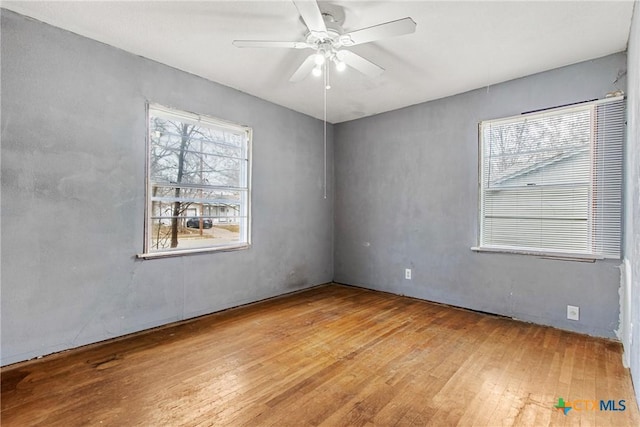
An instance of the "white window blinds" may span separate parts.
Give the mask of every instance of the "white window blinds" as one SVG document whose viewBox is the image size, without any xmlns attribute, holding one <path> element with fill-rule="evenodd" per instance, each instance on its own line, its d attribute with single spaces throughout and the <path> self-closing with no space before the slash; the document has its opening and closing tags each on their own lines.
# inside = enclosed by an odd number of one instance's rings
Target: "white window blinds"
<svg viewBox="0 0 640 427">
<path fill-rule="evenodd" d="M 480 248 L 585 254 L 616 258 L 620 257 L 621 216 L 622 208 L 622 158 L 625 129 L 625 98 L 619 97 L 568 107 L 559 108 L 509 118 L 485 121 L 480 124 Z"/>
</svg>

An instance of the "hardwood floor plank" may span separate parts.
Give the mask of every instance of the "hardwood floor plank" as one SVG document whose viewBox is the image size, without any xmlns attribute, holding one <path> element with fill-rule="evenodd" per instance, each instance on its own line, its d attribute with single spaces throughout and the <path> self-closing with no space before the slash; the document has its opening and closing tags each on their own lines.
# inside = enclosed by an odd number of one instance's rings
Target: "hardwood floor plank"
<svg viewBox="0 0 640 427">
<path fill-rule="evenodd" d="M 0 369 L 2 390 L 0 418 L 3 426 L 157 425 L 310 426 L 530 426 L 561 425 L 638 426 L 640 419 L 628 371 L 621 364 L 621 345 L 618 343 L 390 294 L 337 285 L 327 285 L 131 336 Z M 597 402 L 598 410 L 571 410 L 567 415 L 553 407 L 560 397 L 580 405 L 579 399 Z M 625 400 L 625 411 L 600 411 L 600 400 Z"/>
</svg>

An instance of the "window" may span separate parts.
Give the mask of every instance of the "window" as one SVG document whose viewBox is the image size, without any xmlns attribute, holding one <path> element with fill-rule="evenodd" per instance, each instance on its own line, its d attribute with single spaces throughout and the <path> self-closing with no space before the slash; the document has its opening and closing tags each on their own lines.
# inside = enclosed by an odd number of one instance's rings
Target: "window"
<svg viewBox="0 0 640 427">
<path fill-rule="evenodd" d="M 148 112 L 147 207 L 146 216 L 145 252 L 141 257 L 147 257 L 205 251 L 244 248 L 250 244 L 250 173 L 251 129 L 200 115 L 179 111 L 156 105 L 149 105 Z"/>
<path fill-rule="evenodd" d="M 491 250 L 614 258 L 620 258 L 622 195 L 622 158 L 625 129 L 624 98 L 618 97 L 509 118 L 485 121 L 480 124 L 480 244 L 479 250 Z"/>
</svg>

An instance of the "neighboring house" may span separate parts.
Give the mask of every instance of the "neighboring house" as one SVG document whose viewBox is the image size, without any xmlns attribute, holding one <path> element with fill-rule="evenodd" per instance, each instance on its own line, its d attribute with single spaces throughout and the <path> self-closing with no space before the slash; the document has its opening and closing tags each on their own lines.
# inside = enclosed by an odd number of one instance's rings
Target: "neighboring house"
<svg viewBox="0 0 640 427">
<path fill-rule="evenodd" d="M 237 218 L 240 214 L 238 205 L 234 205 L 222 203 L 214 204 L 200 204 L 194 203 L 183 212 L 182 217 L 210 217 L 214 223 L 237 223 Z M 164 225 L 170 225 L 172 213 L 172 205 L 169 203 L 159 203 L 153 205 L 153 211 L 152 216 L 157 217 L 164 217 L 159 221 Z"/>
</svg>

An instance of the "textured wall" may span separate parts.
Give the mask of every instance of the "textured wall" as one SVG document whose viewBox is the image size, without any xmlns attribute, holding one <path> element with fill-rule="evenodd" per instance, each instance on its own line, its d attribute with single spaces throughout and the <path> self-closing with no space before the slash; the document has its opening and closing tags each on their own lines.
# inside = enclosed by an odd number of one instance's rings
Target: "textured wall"
<svg viewBox="0 0 640 427">
<path fill-rule="evenodd" d="M 206 80 L 3 10 L 1 27 L 2 193 L 2 289 L 2 365 L 230 307 L 332 280 L 333 198 L 323 199 L 323 122 Z M 143 247 L 145 160 L 145 104 L 146 100 L 253 126 L 253 246 L 250 250 L 140 261 L 134 257 Z"/>
<path fill-rule="evenodd" d="M 636 1 L 628 47 L 628 61 L 629 65 L 628 76 L 628 133 L 625 178 L 626 186 L 625 257 L 625 275 L 624 290 L 621 294 L 622 323 L 621 330 L 622 340 L 625 346 L 625 360 L 630 366 L 638 401 L 640 402 L 640 2 Z"/>
<path fill-rule="evenodd" d="M 588 263 L 542 259 L 531 256 L 472 252 L 469 248 L 477 244 L 478 168 L 478 121 L 513 115 L 527 111 L 602 97 L 609 91 L 626 88 L 624 77 L 617 79 L 626 70 L 626 58 L 622 53 L 379 115 L 335 125 L 335 179 L 338 184 L 335 202 L 335 281 L 353 284 L 509 316 L 538 323 L 605 337 L 614 337 L 619 318 L 619 259 Z M 581 319 L 577 322 L 566 320 L 567 304 L 580 306 Z M 404 268 L 413 268 L 413 281 L 404 280 Z"/>
</svg>

